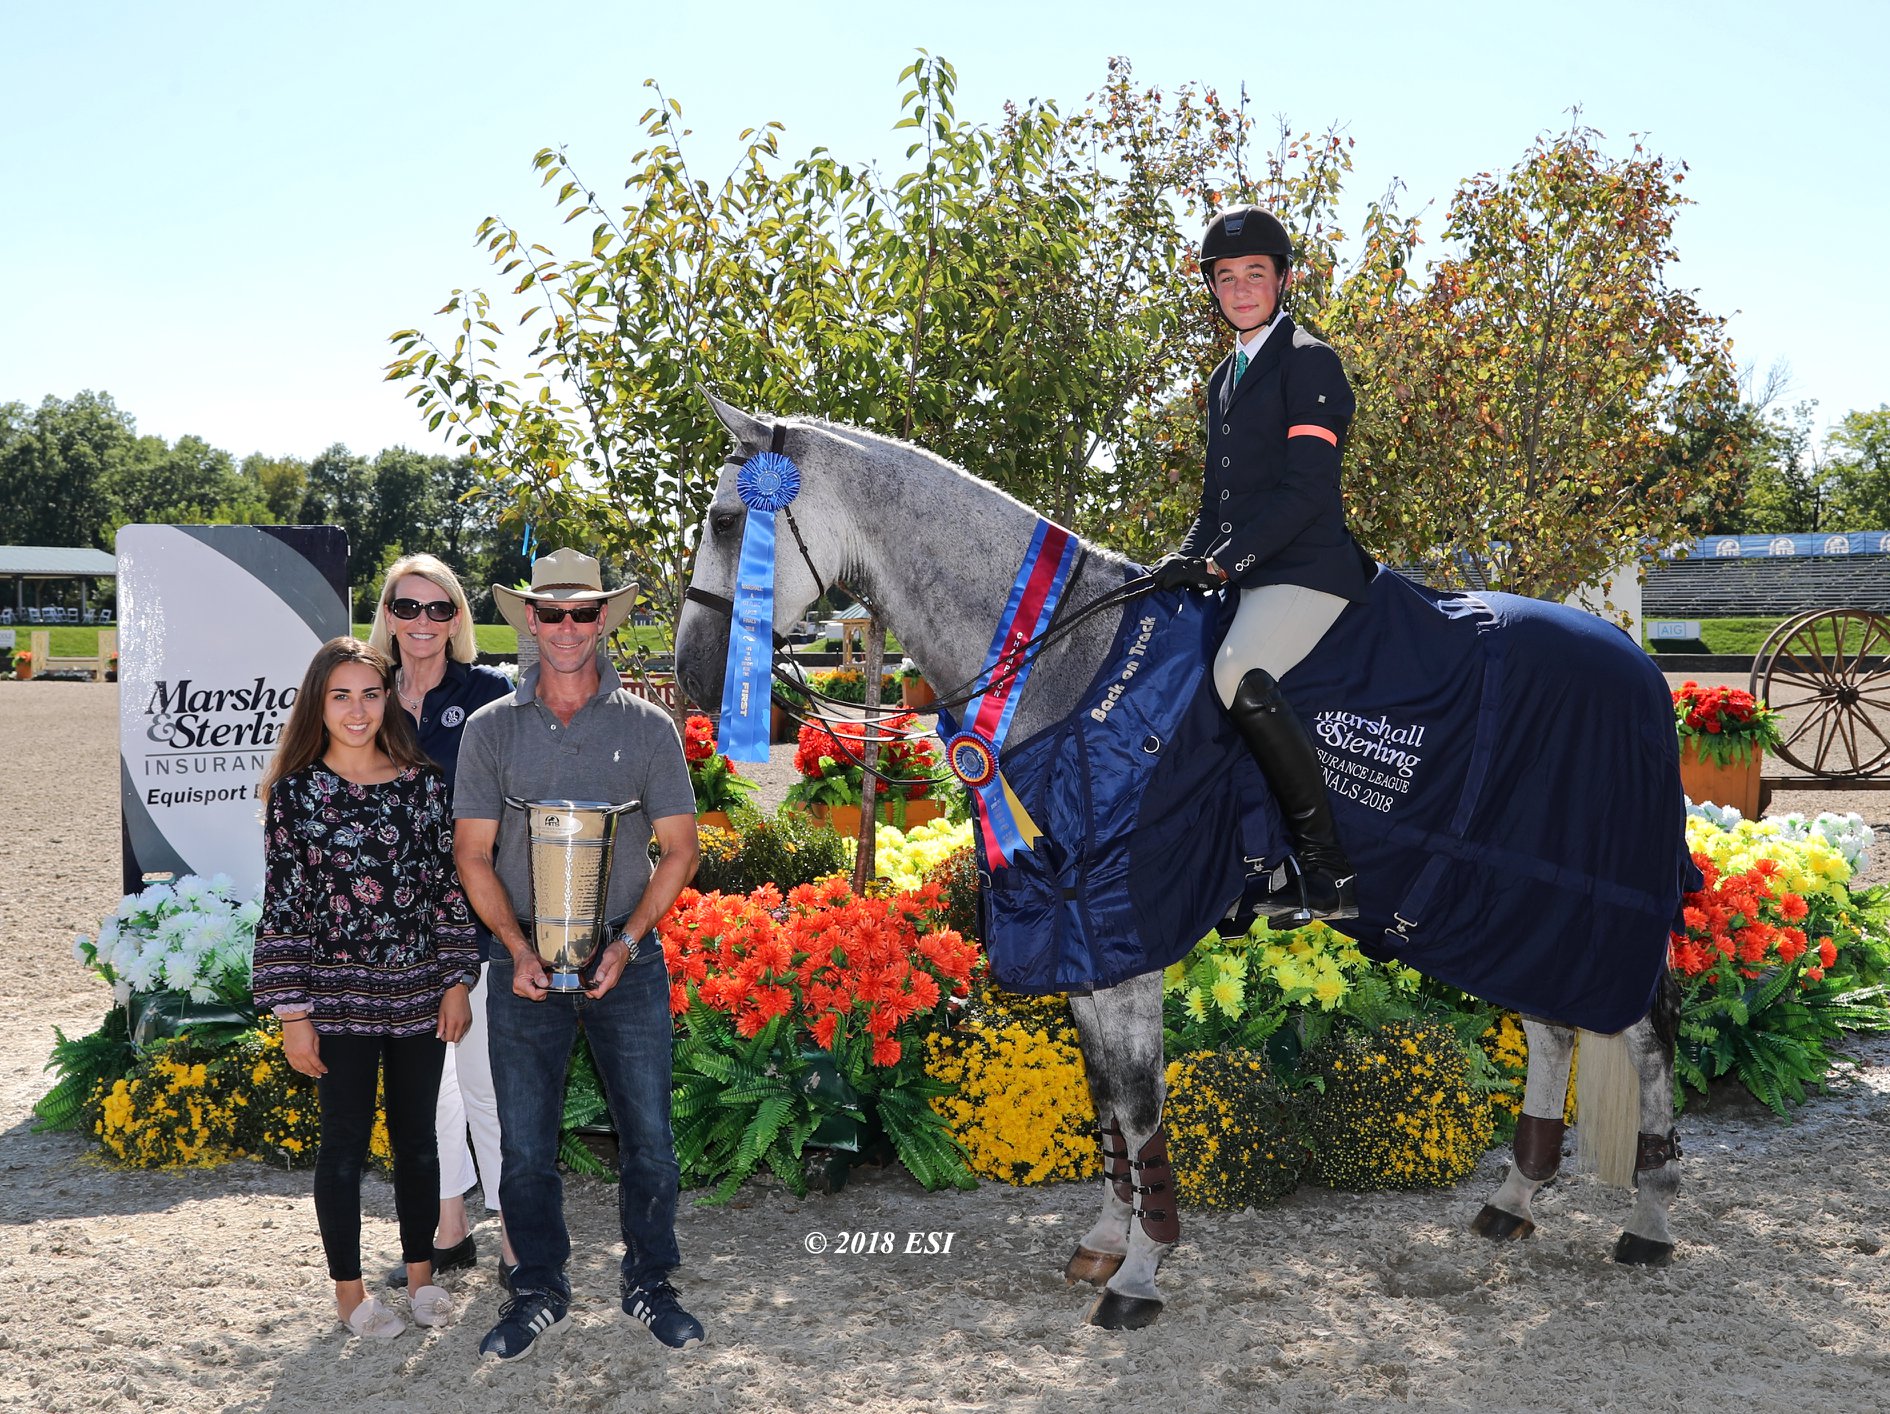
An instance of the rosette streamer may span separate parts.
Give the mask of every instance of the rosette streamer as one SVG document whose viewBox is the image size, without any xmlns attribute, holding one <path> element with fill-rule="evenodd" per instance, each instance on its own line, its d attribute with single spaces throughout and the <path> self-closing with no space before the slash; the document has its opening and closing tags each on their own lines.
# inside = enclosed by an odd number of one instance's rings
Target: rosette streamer
<svg viewBox="0 0 1890 1414">
<path fill-rule="evenodd" d="M 981 674 L 986 689 L 966 704 L 962 731 L 948 711 L 938 712 L 941 734 L 947 738 L 947 764 L 973 794 L 986 861 L 993 866 L 1007 864 L 1020 851 L 1029 850 L 1040 832 L 1003 776 L 998 757 L 1033 662 L 1024 652 L 1026 645 L 1049 625 L 1080 551 L 1077 537 L 1052 523 L 1040 520 L 1016 577 L 1006 607 L 1001 616 Z"/>
<path fill-rule="evenodd" d="M 799 493 L 801 482 L 798 468 L 778 447 L 750 458 L 737 473 L 737 493 L 747 508 L 731 618 L 720 725 L 723 752 L 733 760 L 757 763 L 769 760 L 769 712 L 773 646 L 776 514 L 789 506 Z"/>
</svg>

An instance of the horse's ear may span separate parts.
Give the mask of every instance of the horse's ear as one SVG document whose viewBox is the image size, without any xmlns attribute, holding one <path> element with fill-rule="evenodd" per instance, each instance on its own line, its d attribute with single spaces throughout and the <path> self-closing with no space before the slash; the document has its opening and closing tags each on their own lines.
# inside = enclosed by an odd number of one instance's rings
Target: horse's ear
<svg viewBox="0 0 1890 1414">
<path fill-rule="evenodd" d="M 717 397 L 704 388 L 701 392 L 718 419 L 734 438 L 747 447 L 762 447 L 767 445 L 771 430 L 768 425 Z"/>
</svg>

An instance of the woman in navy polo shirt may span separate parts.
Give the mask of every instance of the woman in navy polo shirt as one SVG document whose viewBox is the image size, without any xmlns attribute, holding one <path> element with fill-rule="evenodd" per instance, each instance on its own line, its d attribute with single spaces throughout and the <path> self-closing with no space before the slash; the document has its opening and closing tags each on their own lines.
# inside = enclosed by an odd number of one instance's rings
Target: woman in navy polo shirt
<svg viewBox="0 0 1890 1414">
<path fill-rule="evenodd" d="M 481 706 L 512 692 L 512 682 L 496 669 L 475 665 L 476 646 L 471 612 L 463 588 L 451 568 L 430 554 L 404 556 L 387 571 L 369 641 L 396 662 L 396 697 L 415 722 L 421 747 L 444 771 L 449 787 L 454 781 L 464 721 Z M 489 1211 L 499 1208 L 500 1136 L 485 1033 L 485 966 L 482 962 L 480 981 L 471 994 L 473 1024 L 460 1041 L 449 1046 L 439 1090 L 436 1124 L 441 1180 L 440 1212 L 435 1237 L 434 1270 L 436 1274 L 474 1265 L 477 1256 L 462 1196 L 474 1181 L 473 1148 L 478 1150 L 478 1176 Z M 501 1219 L 501 1279 L 513 1259 Z M 496 946 L 482 925 L 479 930 L 483 957 L 488 964 Z M 405 1285 L 406 1267 L 389 1272 L 389 1285 Z"/>
</svg>

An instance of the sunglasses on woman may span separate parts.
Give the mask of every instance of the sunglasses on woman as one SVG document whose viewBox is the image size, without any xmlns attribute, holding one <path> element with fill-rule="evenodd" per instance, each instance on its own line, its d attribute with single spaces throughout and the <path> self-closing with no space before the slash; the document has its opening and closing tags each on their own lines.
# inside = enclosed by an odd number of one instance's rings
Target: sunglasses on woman
<svg viewBox="0 0 1890 1414">
<path fill-rule="evenodd" d="M 418 599 L 388 599 L 387 612 L 398 618 L 419 618 L 423 614 L 438 624 L 442 624 L 459 612 L 452 599 L 427 599 L 424 604 Z"/>
<path fill-rule="evenodd" d="M 541 602 L 534 602 L 533 609 L 540 624 L 553 625 L 561 623 L 567 616 L 574 622 L 580 624 L 589 624 L 597 622 L 602 612 L 601 605 L 595 603 L 565 607 L 560 607 Z"/>
<path fill-rule="evenodd" d="M 411 621 L 420 617 L 423 612 L 431 622 L 443 623 L 452 619 L 457 611 L 456 605 L 449 599 L 422 602 L 411 598 L 397 598 L 390 601 L 387 606 L 389 612 L 395 617 L 404 621 Z"/>
</svg>

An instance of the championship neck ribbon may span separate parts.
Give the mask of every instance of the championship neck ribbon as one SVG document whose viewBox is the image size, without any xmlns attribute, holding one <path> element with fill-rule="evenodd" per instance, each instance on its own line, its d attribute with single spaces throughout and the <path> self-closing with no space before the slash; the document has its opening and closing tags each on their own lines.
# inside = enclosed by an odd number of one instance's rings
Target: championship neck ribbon
<svg viewBox="0 0 1890 1414">
<path fill-rule="evenodd" d="M 733 600 L 719 729 L 722 751 L 733 760 L 760 764 L 769 760 L 770 682 L 773 655 L 776 513 L 785 509 L 798 494 L 802 483 L 795 463 L 780 451 L 783 429 L 776 427 L 773 447 L 744 462 L 737 475 L 737 492 L 747 509 Z"/>
<path fill-rule="evenodd" d="M 1040 832 L 1003 776 L 997 759 L 1034 661 L 1024 649 L 1050 623 L 1078 556 L 1080 542 L 1072 533 L 1040 519 L 1016 577 L 980 674 L 986 688 L 966 704 L 961 730 L 945 710 L 938 713 L 946 741 L 946 764 L 973 794 L 986 862 L 992 866 L 1007 865 L 1019 850 L 1029 850 Z"/>
</svg>

